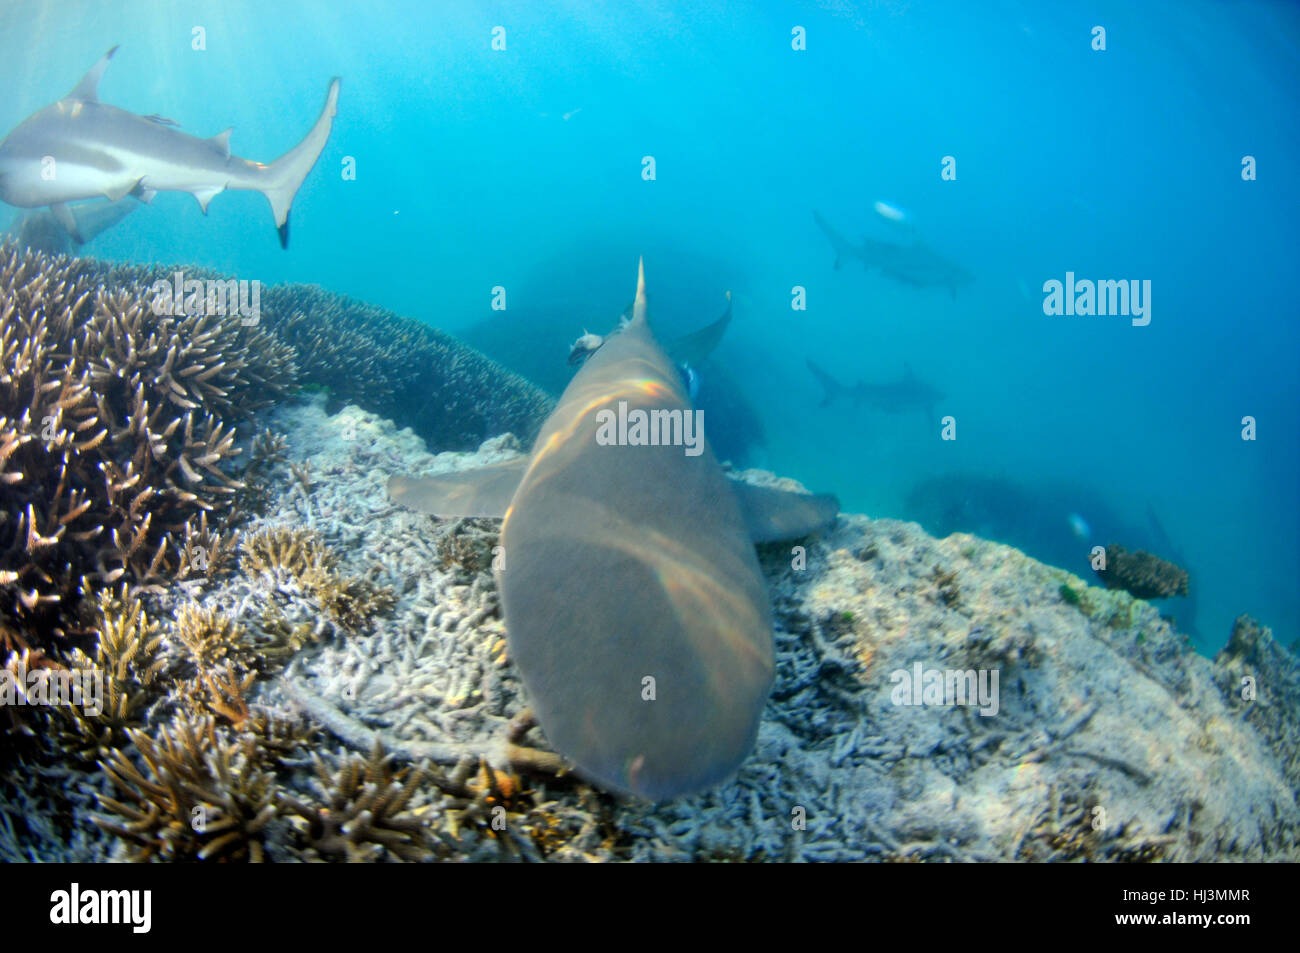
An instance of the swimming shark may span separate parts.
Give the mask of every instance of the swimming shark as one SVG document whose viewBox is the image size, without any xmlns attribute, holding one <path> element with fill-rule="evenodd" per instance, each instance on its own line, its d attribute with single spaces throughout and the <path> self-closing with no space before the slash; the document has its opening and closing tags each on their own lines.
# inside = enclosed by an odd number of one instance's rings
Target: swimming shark
<svg viewBox="0 0 1300 953">
<path fill-rule="evenodd" d="M 832 227 L 818 212 L 814 210 L 814 221 L 829 239 L 836 257 L 834 267 L 838 270 L 845 259 L 857 259 L 867 271 L 874 269 L 896 281 L 916 287 L 947 287 L 955 300 L 958 288 L 973 282 L 973 276 L 957 265 L 942 257 L 917 238 L 908 243 L 899 243 L 863 238 L 861 245 L 855 245 Z"/>
<path fill-rule="evenodd" d="M 230 128 L 206 140 L 180 132 L 170 120 L 137 115 L 98 101 L 98 83 L 118 48 L 114 46 L 89 70 L 67 96 L 27 118 L 0 143 L 0 200 L 22 208 L 48 207 L 69 234 L 76 234 L 77 223 L 67 203 L 102 197 L 115 202 L 131 194 L 147 202 L 159 191 L 183 191 L 193 194 L 205 214 L 212 198 L 226 189 L 260 191 L 269 201 L 282 248 L 288 245 L 290 207 L 299 188 L 315 164 L 330 134 L 341 82 L 337 76 L 330 81 L 324 106 L 311 130 L 299 144 L 270 165 L 248 160 L 230 153 Z"/>
<path fill-rule="evenodd" d="M 501 516 L 502 560 L 496 572 L 512 659 L 523 677 L 538 723 L 552 745 L 586 777 L 604 788 L 658 800 L 705 788 L 731 775 L 752 748 L 774 673 L 773 627 L 770 603 L 753 543 L 802 537 L 834 521 L 839 503 L 833 496 L 792 493 L 731 480 L 717 463 L 706 437 L 698 450 L 661 442 L 610 441 L 610 420 L 616 416 L 694 414 L 677 366 L 657 340 L 648 322 L 643 265 L 639 267 L 632 318 L 591 354 L 568 385 L 526 459 L 422 478 L 392 477 L 387 487 L 394 502 L 437 516 Z"/>
<path fill-rule="evenodd" d="M 48 209 L 42 209 L 22 214 L 11 223 L 7 233 L 14 235 L 20 244 L 49 255 L 72 254 L 83 245 L 122 220 L 141 204 L 136 198 L 126 197 L 113 203 L 105 200 L 66 205 L 68 215 L 60 218 Z"/>
<path fill-rule="evenodd" d="M 848 399 L 857 407 L 865 403 L 884 412 L 893 413 L 922 408 L 930 418 L 934 416 L 934 405 L 947 395 L 917 378 L 908 363 L 904 365 L 904 375 L 900 380 L 881 384 L 869 384 L 860 380 L 851 387 L 843 385 L 809 359 L 806 366 L 824 387 L 824 396 L 820 406 L 824 408 L 841 399 Z"/>
</svg>

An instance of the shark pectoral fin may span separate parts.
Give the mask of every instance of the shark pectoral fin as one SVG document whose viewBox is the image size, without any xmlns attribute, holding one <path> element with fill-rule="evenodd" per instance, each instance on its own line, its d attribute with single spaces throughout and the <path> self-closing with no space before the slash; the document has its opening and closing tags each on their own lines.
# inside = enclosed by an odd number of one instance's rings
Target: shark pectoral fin
<svg viewBox="0 0 1300 953">
<path fill-rule="evenodd" d="M 81 235 L 77 222 L 69 206 L 61 203 L 50 206 L 50 210 L 57 222 L 72 239 L 78 244 L 83 244 L 85 240 Z"/>
<path fill-rule="evenodd" d="M 805 494 L 756 485 L 732 478 L 730 482 L 737 498 L 746 527 L 753 542 L 760 543 L 800 538 L 823 528 L 833 522 L 839 511 L 839 502 L 835 496 L 828 494 Z"/>
<path fill-rule="evenodd" d="M 193 190 L 191 194 L 196 198 L 204 215 L 208 214 L 208 206 L 213 197 L 225 190 L 225 185 L 212 187 L 202 188 Z"/>
<path fill-rule="evenodd" d="M 133 182 L 123 185 L 117 185 L 104 189 L 101 194 L 111 202 L 117 202 L 125 197 L 143 189 L 143 176 Z"/>
<path fill-rule="evenodd" d="M 527 457 L 506 462 L 469 470 L 453 471 L 426 477 L 393 476 L 388 481 L 389 496 L 393 502 L 416 511 L 445 518 L 454 517 L 503 518 L 527 467 Z"/>
<path fill-rule="evenodd" d="M 137 207 L 138 203 L 125 198 L 117 202 L 109 203 L 93 202 L 70 207 L 69 211 L 76 224 L 76 232 L 74 237 L 78 242 L 83 244 L 88 242 L 123 219 Z"/>
<path fill-rule="evenodd" d="M 97 86 L 109 62 L 119 47 L 115 45 L 86 73 L 66 98 L 86 102 L 98 102 Z"/>
</svg>

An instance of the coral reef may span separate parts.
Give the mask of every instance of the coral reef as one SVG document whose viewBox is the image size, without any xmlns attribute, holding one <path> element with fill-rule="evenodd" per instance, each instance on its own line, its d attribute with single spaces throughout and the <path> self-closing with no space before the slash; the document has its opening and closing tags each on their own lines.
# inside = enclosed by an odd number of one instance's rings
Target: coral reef
<svg viewBox="0 0 1300 953">
<path fill-rule="evenodd" d="M 1108 589 L 1121 589 L 1140 599 L 1168 598 L 1188 595 L 1188 572 L 1180 567 L 1142 550 L 1130 553 L 1122 546 L 1111 544 L 1105 548 L 1106 558 L 1105 568 L 1094 571 Z"/>
<path fill-rule="evenodd" d="M 377 585 L 369 578 L 342 575 L 336 569 L 337 561 L 318 533 L 308 530 L 272 526 L 259 529 L 244 540 L 241 567 L 248 574 L 263 574 L 281 586 L 290 585 L 317 601 L 327 614 L 347 631 L 354 632 L 366 627 L 373 615 L 391 610 L 396 600 L 390 588 Z"/>
<path fill-rule="evenodd" d="M 193 522 L 204 513 L 226 516 L 241 484 L 231 462 L 240 451 L 234 425 L 288 390 L 296 378 L 292 350 L 260 329 L 229 320 L 198 315 L 156 314 L 147 292 L 112 286 L 96 266 L 0 246 L 0 613 L 33 644 L 54 655 L 73 646 L 65 644 L 84 596 L 119 580 L 135 585 L 160 587 L 181 569 L 207 525 Z"/>
<path fill-rule="evenodd" d="M 565 773 L 540 730 L 520 722 L 528 700 L 509 659 L 492 576 L 476 557 L 492 539 L 491 523 L 427 518 L 385 504 L 382 485 L 390 472 L 432 472 L 506 459 L 518 452 L 511 441 L 493 441 L 476 454 L 427 454 L 413 434 L 350 408 L 328 417 L 320 398 L 275 420 L 320 479 L 282 491 L 265 518 L 272 523 L 308 527 L 346 543 L 350 566 L 373 565 L 398 598 L 393 614 L 352 637 L 309 644 L 271 687 L 356 753 L 370 752 L 377 740 L 397 764 L 428 762 L 430 856 L 548 860 L 954 860 L 1033 859 L 1109 861 L 1295 858 L 1300 821 L 1292 789 L 1258 731 L 1231 714 L 1204 659 L 1146 603 L 1035 562 L 1014 549 L 961 534 L 934 541 L 913 524 L 846 516 L 820 540 L 807 541 L 807 569 L 792 569 L 788 547 L 764 546 L 759 555 L 775 602 L 777 675 L 755 752 L 733 779 L 708 792 L 654 806 L 608 798 Z M 908 706 L 895 703 L 891 676 L 918 663 L 947 670 L 998 672 L 997 713 L 968 706 Z M 364 439 L 348 442 L 337 437 L 344 423 Z M 469 565 L 446 559 L 465 551 Z"/>
<path fill-rule="evenodd" d="M 1236 620 L 1228 645 L 1214 657 L 1215 678 L 1230 708 L 1255 728 L 1275 754 L 1284 774 L 1295 790 L 1300 791 L 1300 728 L 1295 713 L 1300 710 L 1300 658 L 1277 642 L 1270 630 L 1244 614 Z"/>
<path fill-rule="evenodd" d="M 316 776 L 314 780 L 319 803 L 310 805 L 286 794 L 283 805 L 303 824 L 303 836 L 307 845 L 302 856 L 307 860 L 336 859 L 351 862 L 387 859 L 409 861 L 429 859 L 430 851 L 426 819 L 409 809 L 412 796 L 428 773 L 426 764 L 395 770 L 377 742 L 368 759 L 345 754 L 332 769 L 319 757 L 312 758 Z"/>
<path fill-rule="evenodd" d="M 169 726 L 162 726 L 155 737 L 140 729 L 129 731 L 140 763 L 121 751 L 114 751 L 102 767 L 119 796 L 100 796 L 99 801 L 104 814 L 95 818 L 95 823 L 124 842 L 129 860 L 141 861 L 231 860 L 260 862 L 264 857 L 263 832 L 276 813 L 275 777 L 263 764 L 257 746 L 248 738 L 231 740 L 218 731 L 213 717 L 193 719 L 177 715 Z"/>
<path fill-rule="evenodd" d="M 0 774 L 0 857 L 16 859 L 257 860 L 521 860 L 1100 861 L 1295 860 L 1300 854 L 1296 745 L 1300 690 L 1295 659 L 1263 629 L 1244 619 L 1216 662 L 1198 656 L 1153 607 L 1122 590 L 1103 590 L 1008 547 L 960 534 L 936 541 L 914 524 L 845 515 L 793 562 L 788 546 L 763 546 L 758 557 L 773 599 L 777 670 L 754 752 L 733 778 L 701 794 L 653 805 L 600 793 L 569 772 L 528 714 L 528 695 L 511 663 L 488 557 L 497 536 L 490 521 L 434 519 L 392 506 L 383 491 L 389 474 L 452 470 L 515 457 L 519 442 L 507 437 L 485 442 L 476 453 L 428 453 L 416 434 L 350 405 L 329 415 L 320 393 L 275 407 L 264 424 L 290 437 L 265 451 L 295 467 L 301 478 L 265 479 L 264 512 L 249 519 L 238 545 L 198 512 L 189 523 L 190 550 L 227 554 L 217 570 L 170 578 L 155 592 L 117 586 L 95 600 L 100 617 L 81 623 L 98 641 L 84 656 L 48 657 L 0 619 L 0 637 L 11 657 L 63 666 L 69 658 L 120 671 L 116 723 L 76 730 L 102 770 L 57 760 L 52 737 L 23 751 L 21 769 Z M 969 697 L 909 698 L 899 690 L 917 666 L 971 676 Z M 749 470 L 741 478 L 790 486 Z"/>
<path fill-rule="evenodd" d="M 281 285 L 266 290 L 262 297 L 265 323 L 296 350 L 304 383 L 327 388 L 335 403 L 353 403 L 411 428 L 432 446 L 456 450 L 473 449 L 488 437 L 511 431 L 529 443 L 553 405 L 543 392 L 488 358 L 432 327 L 313 285 Z"/>
</svg>

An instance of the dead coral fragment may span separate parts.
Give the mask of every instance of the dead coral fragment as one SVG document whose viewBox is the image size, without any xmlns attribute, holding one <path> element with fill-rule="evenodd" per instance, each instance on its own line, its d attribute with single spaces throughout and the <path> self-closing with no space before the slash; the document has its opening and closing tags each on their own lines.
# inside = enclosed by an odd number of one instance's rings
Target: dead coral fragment
<svg viewBox="0 0 1300 953">
<path fill-rule="evenodd" d="M 139 753 L 141 764 L 117 750 L 101 765 L 121 799 L 99 796 L 100 807 L 109 814 L 94 819 L 98 826 L 125 841 L 128 858 L 137 861 L 185 861 L 200 860 L 260 862 L 264 856 L 263 831 L 276 814 L 274 776 L 263 767 L 255 743 L 249 738 L 231 742 L 218 731 L 213 717 L 194 719 L 178 716 L 153 737 L 138 729 L 128 732 Z"/>
<path fill-rule="evenodd" d="M 1141 550 L 1130 554 L 1124 547 L 1114 544 L 1106 546 L 1106 566 L 1104 570 L 1100 569 L 1095 572 L 1108 589 L 1122 589 L 1139 599 L 1167 598 L 1187 595 L 1189 579 L 1187 571 L 1174 564 Z"/>
<path fill-rule="evenodd" d="M 465 575 L 472 576 L 492 569 L 495 548 L 499 541 L 499 536 L 494 527 L 486 528 L 477 520 L 459 521 L 438 540 L 436 547 L 438 568 L 446 571 L 454 567 Z"/>
</svg>

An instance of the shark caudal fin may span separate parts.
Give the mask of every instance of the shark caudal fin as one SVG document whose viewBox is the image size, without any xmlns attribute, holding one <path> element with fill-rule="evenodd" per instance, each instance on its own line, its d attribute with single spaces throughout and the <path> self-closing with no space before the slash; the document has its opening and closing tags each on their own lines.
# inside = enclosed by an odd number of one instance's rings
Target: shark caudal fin
<svg viewBox="0 0 1300 953">
<path fill-rule="evenodd" d="M 690 367 L 694 367 L 702 363 L 717 346 L 722 338 L 732 318 L 732 304 L 731 291 L 726 291 L 727 304 L 724 313 L 718 320 L 696 331 L 677 338 L 666 346 L 665 350 L 674 362 Z"/>
<path fill-rule="evenodd" d="M 821 384 L 824 390 L 824 395 L 820 407 L 827 407 L 837 399 L 844 396 L 848 393 L 848 389 L 833 378 L 809 359 L 806 362 L 810 371 Z"/>
<path fill-rule="evenodd" d="M 309 133 L 298 145 L 268 166 L 266 172 L 268 184 L 261 190 L 271 205 L 282 248 L 287 248 L 289 235 L 289 218 L 290 208 L 299 188 L 317 161 L 329 137 L 333 119 L 337 112 L 337 103 L 341 80 L 336 77 L 331 80 L 324 107 Z"/>
</svg>

